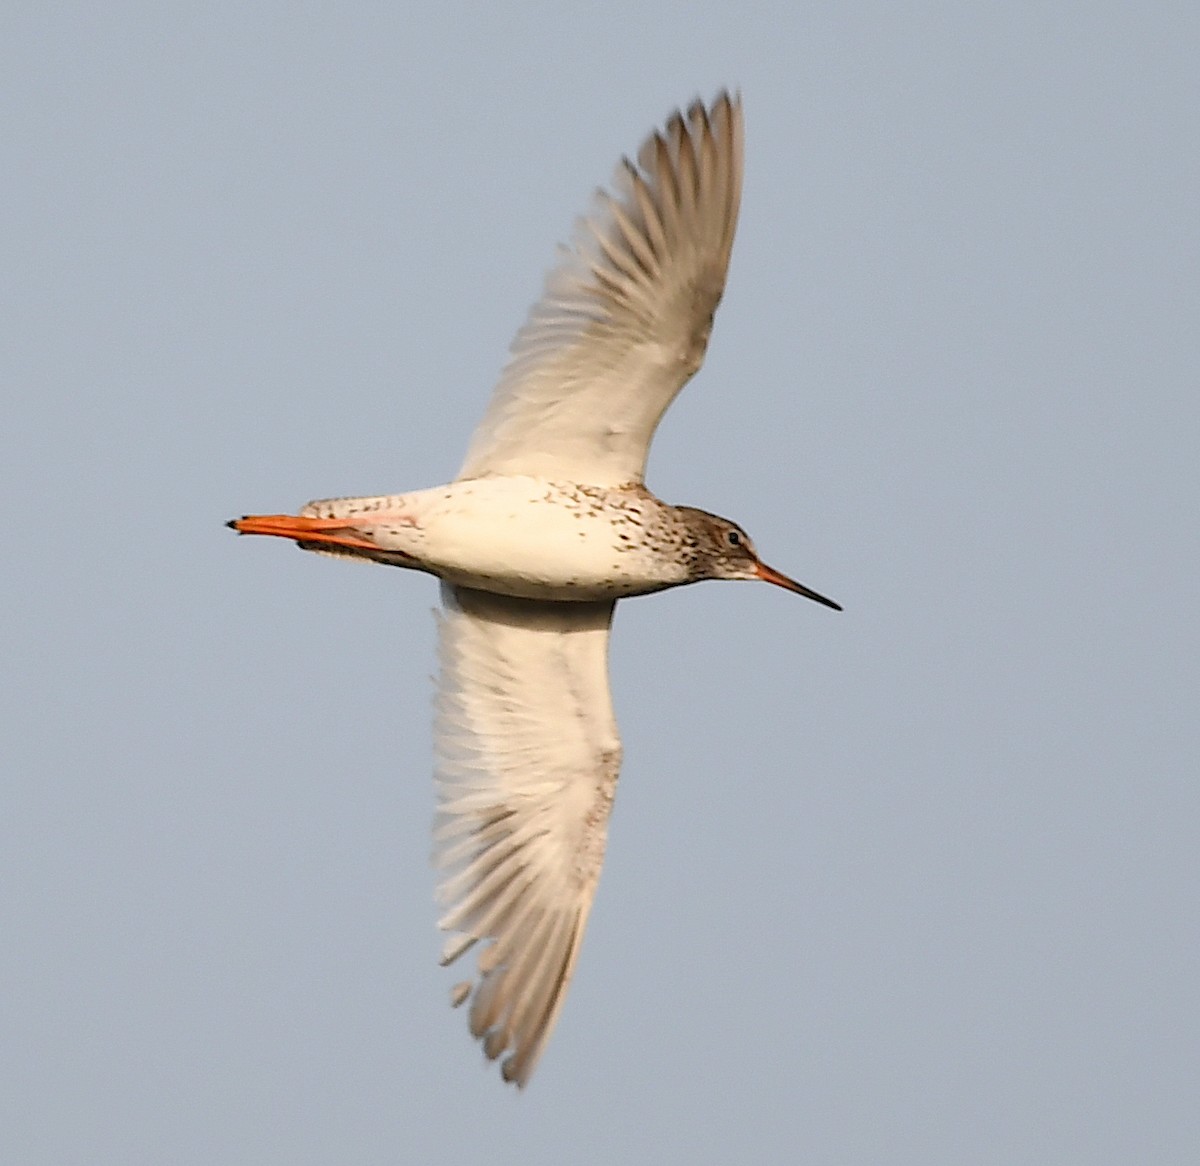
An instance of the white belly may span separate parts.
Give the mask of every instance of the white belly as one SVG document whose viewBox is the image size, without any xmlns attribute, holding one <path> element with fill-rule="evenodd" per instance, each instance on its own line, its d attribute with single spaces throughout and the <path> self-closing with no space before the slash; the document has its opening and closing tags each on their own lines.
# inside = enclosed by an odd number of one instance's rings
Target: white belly
<svg viewBox="0 0 1200 1166">
<path fill-rule="evenodd" d="M 450 487 L 410 495 L 421 531 L 421 564 L 451 583 L 530 598 L 579 599 L 612 598 L 655 590 L 684 581 L 683 569 L 647 546 L 647 525 L 661 524 L 662 504 L 649 496 L 556 485 L 532 478 L 491 478 L 453 483 Z"/>
</svg>

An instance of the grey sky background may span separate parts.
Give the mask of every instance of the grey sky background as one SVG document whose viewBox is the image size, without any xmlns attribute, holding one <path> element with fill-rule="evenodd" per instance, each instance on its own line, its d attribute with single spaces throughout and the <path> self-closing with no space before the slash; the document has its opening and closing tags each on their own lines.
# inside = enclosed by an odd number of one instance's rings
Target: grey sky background
<svg viewBox="0 0 1200 1166">
<path fill-rule="evenodd" d="M 5 554 L 1 596 L 3 811 L 0 815 L 0 1161 L 19 1163 L 1185 1163 L 1200 1160 L 1198 811 L 1200 327 L 1200 10 L 1193 4 L 619 4 L 598 5 L 7 4 L 0 18 Z M 737 518 L 770 563 L 845 604 L 841 616 L 764 586 L 710 584 L 620 605 L 611 668 L 627 751 L 604 877 L 572 993 L 545 1060 L 523 1096 L 501 1086 L 447 1004 L 429 865 L 434 584 L 426 578 L 323 559 L 222 529 L 231 515 L 294 509 L 311 497 L 424 488 L 452 475 L 544 271 L 595 187 L 674 106 L 739 85 L 747 108 L 747 173 L 739 238 L 707 365 L 666 418 L 649 469 L 657 493 Z"/>
</svg>

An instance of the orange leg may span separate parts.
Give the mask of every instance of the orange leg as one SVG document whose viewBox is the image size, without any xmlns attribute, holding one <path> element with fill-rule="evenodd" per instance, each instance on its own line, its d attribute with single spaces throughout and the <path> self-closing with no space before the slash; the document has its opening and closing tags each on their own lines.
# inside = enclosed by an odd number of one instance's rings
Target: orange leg
<svg viewBox="0 0 1200 1166">
<path fill-rule="evenodd" d="M 379 550 L 374 542 L 364 537 L 361 531 L 343 519 L 315 518 L 285 515 L 250 515 L 226 523 L 240 534 L 268 535 L 293 539 L 307 543 L 320 543 L 356 549 Z"/>
</svg>

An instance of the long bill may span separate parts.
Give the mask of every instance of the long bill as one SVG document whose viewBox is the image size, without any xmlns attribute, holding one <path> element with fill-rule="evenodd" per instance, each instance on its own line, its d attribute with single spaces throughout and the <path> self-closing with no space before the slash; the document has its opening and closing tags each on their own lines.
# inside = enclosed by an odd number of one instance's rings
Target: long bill
<svg viewBox="0 0 1200 1166">
<path fill-rule="evenodd" d="M 756 567 L 756 574 L 757 578 L 776 585 L 838 611 L 843 611 L 841 605 L 778 572 L 760 561 Z"/>
</svg>

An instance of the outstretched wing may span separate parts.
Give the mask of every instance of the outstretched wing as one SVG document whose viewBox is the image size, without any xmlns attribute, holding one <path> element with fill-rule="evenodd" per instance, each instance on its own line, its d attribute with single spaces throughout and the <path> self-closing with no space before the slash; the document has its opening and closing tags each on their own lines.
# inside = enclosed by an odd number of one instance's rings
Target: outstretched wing
<svg viewBox="0 0 1200 1166">
<path fill-rule="evenodd" d="M 547 279 L 545 292 L 514 340 L 511 359 L 473 439 L 459 478 L 522 474 L 607 486 L 642 481 L 652 435 L 665 409 L 702 363 L 715 312 L 724 288 L 740 202 L 743 134 L 740 100 L 722 92 L 708 110 L 698 101 L 670 118 L 663 131 L 650 136 L 639 150 L 637 166 L 624 159 L 614 180 L 615 196 L 599 191 L 594 213 L 579 223 L 573 244 Z"/>
<path fill-rule="evenodd" d="M 484 944 L 478 958 L 479 980 L 459 983 L 453 991 L 455 1005 L 470 997 L 469 1025 L 490 1060 L 505 1054 L 502 1076 L 522 1086 L 527 1082 L 553 1028 L 571 977 L 599 876 L 621 753 L 607 679 L 607 646 L 614 603 L 557 603 L 525 600 L 444 585 L 440 633 L 440 677 L 435 726 L 439 807 L 433 860 L 440 869 L 439 896 L 446 910 L 439 926 L 454 933 L 444 946 L 443 963 L 451 963 L 477 942 Z"/>
</svg>

